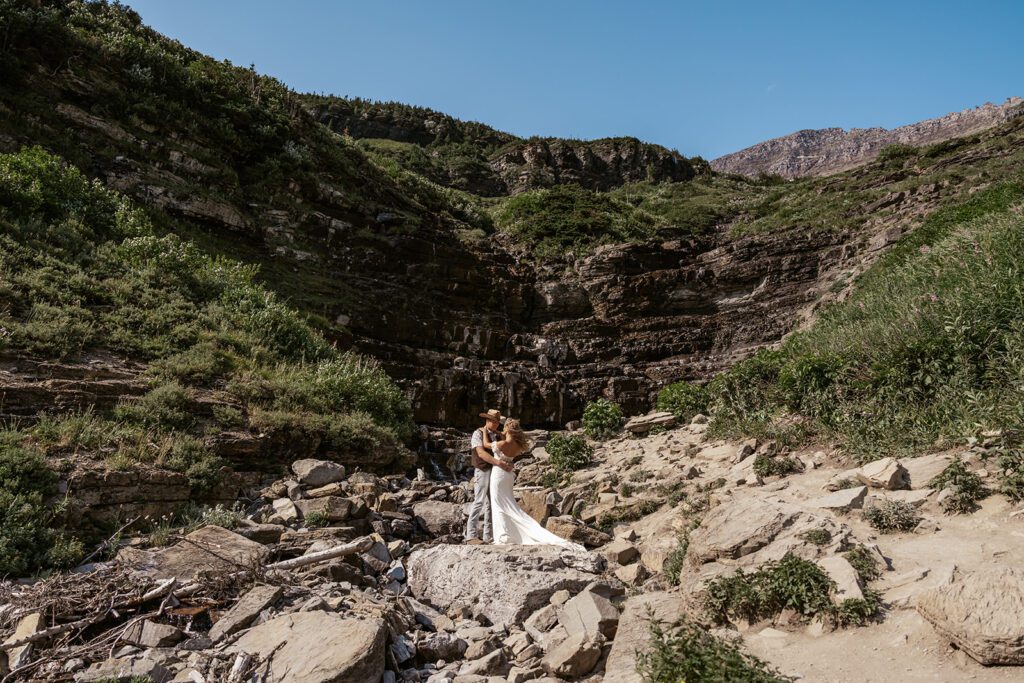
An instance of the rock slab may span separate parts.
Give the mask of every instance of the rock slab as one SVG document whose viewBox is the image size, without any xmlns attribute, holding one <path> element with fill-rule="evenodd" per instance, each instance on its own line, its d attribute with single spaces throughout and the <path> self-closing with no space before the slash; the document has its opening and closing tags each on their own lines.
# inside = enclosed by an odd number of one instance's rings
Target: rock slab
<svg viewBox="0 0 1024 683">
<path fill-rule="evenodd" d="M 1006 566 L 997 566 L 956 577 L 950 583 L 925 592 L 918 599 L 917 610 L 942 635 L 983 665 L 1024 665 L 1024 570 Z"/>
<path fill-rule="evenodd" d="M 386 628 L 384 620 L 345 618 L 336 614 L 318 611 L 292 613 L 277 617 L 246 632 L 228 651 L 270 656 L 269 670 L 273 672 L 273 681 L 281 683 L 378 683 L 384 673 Z"/>
<path fill-rule="evenodd" d="M 684 615 L 683 601 L 680 595 L 663 592 L 653 592 L 634 597 L 627 600 L 620 618 L 616 635 L 605 665 L 604 683 L 644 683 L 641 675 L 636 671 L 637 653 L 642 652 L 649 646 L 651 635 L 650 628 L 651 618 L 668 623 L 672 623 Z"/>
<path fill-rule="evenodd" d="M 603 558 L 594 555 L 556 546 L 492 546 L 439 545 L 411 553 L 407 562 L 408 584 L 415 597 L 439 607 L 465 604 L 497 625 L 508 625 L 520 623 L 533 613 L 548 604 L 550 598 L 555 592 L 565 589 L 575 594 L 597 579 L 604 567 Z"/>
</svg>

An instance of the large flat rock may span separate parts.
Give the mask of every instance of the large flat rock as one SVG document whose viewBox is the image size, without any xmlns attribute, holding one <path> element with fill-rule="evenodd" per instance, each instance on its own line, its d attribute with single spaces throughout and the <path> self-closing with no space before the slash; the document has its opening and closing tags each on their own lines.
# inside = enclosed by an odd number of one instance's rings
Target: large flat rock
<svg viewBox="0 0 1024 683">
<path fill-rule="evenodd" d="M 171 547 L 155 551 L 124 549 L 118 555 L 119 560 L 131 566 L 136 570 L 158 579 L 175 578 L 183 580 L 196 578 L 205 574 L 221 574 L 252 568 L 264 562 L 271 552 L 267 547 L 221 527 L 211 525 L 199 529 L 187 535 L 184 540 Z"/>
<path fill-rule="evenodd" d="M 994 566 L 989 568 L 954 577 L 954 581 L 921 594 L 916 609 L 942 635 L 983 665 L 1024 665 L 1024 570 L 1006 566 Z"/>
<path fill-rule="evenodd" d="M 492 546 L 439 545 L 411 553 L 407 565 L 410 587 L 415 597 L 443 609 L 459 604 L 468 606 L 498 626 L 520 623 L 535 611 L 547 604 L 552 594 L 564 588 L 574 594 L 599 578 L 605 561 L 599 556 L 555 546 Z"/>
<path fill-rule="evenodd" d="M 384 671 L 387 626 L 383 620 L 348 618 L 322 611 L 292 613 L 280 616 L 249 630 L 230 647 L 229 652 L 243 652 L 270 658 L 268 668 L 275 683 L 379 683 Z"/>
<path fill-rule="evenodd" d="M 670 624 L 684 615 L 683 598 L 677 593 L 653 592 L 630 598 L 625 604 L 605 667 L 604 683 L 643 683 L 643 679 L 636 671 L 637 654 L 646 650 L 649 646 L 651 639 L 651 625 L 652 619 Z"/>
</svg>

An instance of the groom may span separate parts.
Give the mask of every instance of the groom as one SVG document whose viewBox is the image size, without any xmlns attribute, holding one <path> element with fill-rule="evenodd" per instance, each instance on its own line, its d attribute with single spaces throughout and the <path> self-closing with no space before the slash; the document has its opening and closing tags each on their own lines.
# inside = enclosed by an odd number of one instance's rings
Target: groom
<svg viewBox="0 0 1024 683">
<path fill-rule="evenodd" d="M 475 545 L 492 542 L 491 507 L 489 497 L 489 485 L 492 466 L 497 466 L 508 471 L 512 471 L 512 465 L 497 459 L 483 445 L 483 430 L 487 430 L 490 442 L 500 440 L 500 422 L 504 419 L 498 410 L 492 409 L 478 415 L 486 420 L 484 426 L 474 431 L 471 441 L 471 460 L 475 469 L 474 486 L 474 499 L 470 509 L 465 535 L 466 544 Z M 481 512 L 483 513 L 483 541 L 479 540 L 477 525 Z"/>
</svg>

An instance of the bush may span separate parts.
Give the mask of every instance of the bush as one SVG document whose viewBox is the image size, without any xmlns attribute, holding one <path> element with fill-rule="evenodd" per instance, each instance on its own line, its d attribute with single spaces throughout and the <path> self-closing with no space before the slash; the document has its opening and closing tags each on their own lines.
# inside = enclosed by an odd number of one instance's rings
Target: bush
<svg viewBox="0 0 1024 683">
<path fill-rule="evenodd" d="M 847 560 L 857 573 L 862 583 L 866 584 L 880 577 L 881 573 L 875 554 L 863 545 L 858 545 L 843 555 L 846 560 Z"/>
<path fill-rule="evenodd" d="M 684 567 L 689 543 L 688 534 L 681 535 L 677 546 L 666 558 L 663 565 L 663 571 L 670 584 L 674 586 L 678 586 L 680 582 L 681 574 Z"/>
<path fill-rule="evenodd" d="M 977 509 L 977 501 L 987 496 L 990 492 L 984 485 L 980 476 L 967 468 L 961 460 L 955 459 L 937 476 L 927 485 L 931 488 L 937 490 L 949 489 L 950 493 L 941 503 L 943 510 L 948 513 L 966 514 Z"/>
<path fill-rule="evenodd" d="M 743 652 L 736 646 L 714 636 L 702 625 L 682 619 L 669 627 L 654 621 L 651 626 L 652 636 L 651 647 L 637 655 L 637 669 L 646 683 L 779 683 L 792 680 L 774 671 L 769 665 L 754 657 Z"/>
<path fill-rule="evenodd" d="M 174 382 L 157 386 L 139 399 L 121 403 L 114 412 L 116 418 L 152 427 L 188 429 L 196 422 L 193 414 L 194 392 Z"/>
<path fill-rule="evenodd" d="M 886 161 L 896 159 L 902 159 L 917 156 L 920 150 L 916 147 L 911 145 L 895 143 L 882 148 L 877 157 L 879 161 Z"/>
<path fill-rule="evenodd" d="M 605 399 L 597 399 L 586 406 L 582 417 L 583 431 L 592 438 L 601 440 L 609 438 L 619 432 L 624 421 L 624 417 L 621 409 L 617 404 Z"/>
<path fill-rule="evenodd" d="M 831 533 L 827 529 L 821 528 L 815 528 L 802 533 L 800 537 L 808 542 L 818 546 L 825 546 L 831 541 L 832 537 Z"/>
<path fill-rule="evenodd" d="M 884 500 L 873 507 L 869 508 L 862 513 L 862 518 L 877 530 L 883 533 L 891 533 L 901 531 L 910 531 L 914 529 L 921 519 L 912 505 L 903 501 L 893 500 Z"/>
<path fill-rule="evenodd" d="M 49 469 L 41 457 L 17 445 L 13 435 L 0 433 L 0 577 L 18 577 L 47 568 L 67 568 L 75 565 L 84 554 L 82 543 L 58 530 L 58 518 L 63 506 L 55 506 L 47 499 L 55 493 L 56 476 Z"/>
<path fill-rule="evenodd" d="M 677 382 L 669 385 L 661 389 L 657 396 L 657 410 L 673 413 L 679 421 L 687 423 L 697 414 L 707 412 L 710 397 L 708 390 L 705 386 L 683 382 Z"/>
<path fill-rule="evenodd" d="M 550 464 L 557 470 L 561 472 L 568 472 L 578 470 L 589 464 L 593 455 L 593 449 L 582 436 L 575 434 L 564 435 L 560 434 L 553 434 L 547 444 L 546 449 L 550 456 Z"/>
<path fill-rule="evenodd" d="M 732 575 L 717 578 L 708 583 L 704 606 L 710 618 L 717 623 L 724 623 L 731 618 L 754 620 L 773 617 L 784 609 L 792 609 L 807 617 L 831 611 L 832 605 L 830 594 L 833 583 L 816 563 L 787 554 L 781 561 L 765 563 L 753 574 L 746 574 L 741 570 Z"/>
<path fill-rule="evenodd" d="M 792 457 L 784 456 L 778 456 L 772 457 L 762 454 L 758 454 L 755 458 L 752 468 L 755 474 L 762 477 L 775 476 L 785 476 L 789 474 L 799 472 L 803 469 L 801 463 Z"/>
</svg>

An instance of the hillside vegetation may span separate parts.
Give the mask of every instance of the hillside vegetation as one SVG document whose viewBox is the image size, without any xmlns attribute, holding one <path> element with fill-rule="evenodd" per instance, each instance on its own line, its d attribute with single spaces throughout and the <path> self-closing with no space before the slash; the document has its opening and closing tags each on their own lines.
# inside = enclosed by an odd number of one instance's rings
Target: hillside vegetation
<svg viewBox="0 0 1024 683">
<path fill-rule="evenodd" d="M 111 414 L 45 414 L 0 434 L 0 471 L 4 476 L 0 547 L 6 549 L 0 575 L 65 561 L 46 550 L 58 512 L 47 507 L 55 480 L 44 463 L 63 469 L 80 467 L 92 459 L 116 470 L 152 465 L 186 473 L 197 493 L 216 482 L 223 464 L 205 438 L 225 430 L 247 429 L 333 452 L 336 457 L 376 463 L 404 460 L 402 441 L 411 434 L 411 411 L 407 399 L 371 360 L 334 350 L 302 317 L 254 281 L 254 267 L 207 255 L 192 243 L 159 231 L 134 204 L 39 148 L 0 157 L 0 354 L 31 359 L 79 359 L 99 352 L 146 364 L 149 389 L 141 398 L 124 400 Z"/>
</svg>

